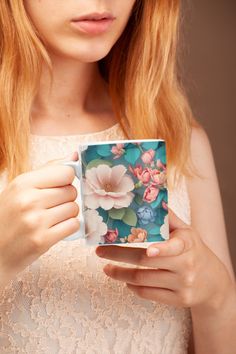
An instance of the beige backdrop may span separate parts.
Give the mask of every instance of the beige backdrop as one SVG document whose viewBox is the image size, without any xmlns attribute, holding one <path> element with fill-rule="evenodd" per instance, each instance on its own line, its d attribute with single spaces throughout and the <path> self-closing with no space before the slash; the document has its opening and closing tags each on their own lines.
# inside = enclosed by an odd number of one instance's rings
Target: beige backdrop
<svg viewBox="0 0 236 354">
<path fill-rule="evenodd" d="M 235 157 L 236 151 L 236 37 L 236 0 L 183 0 L 183 12 L 181 40 L 183 49 L 180 56 L 181 71 L 180 74 L 183 79 L 183 83 L 186 89 L 194 114 L 203 125 L 209 136 L 214 153 L 223 202 L 227 229 L 231 253 L 235 269 L 236 271 L 236 217 L 235 213 L 236 193 L 236 161 Z"/>
</svg>

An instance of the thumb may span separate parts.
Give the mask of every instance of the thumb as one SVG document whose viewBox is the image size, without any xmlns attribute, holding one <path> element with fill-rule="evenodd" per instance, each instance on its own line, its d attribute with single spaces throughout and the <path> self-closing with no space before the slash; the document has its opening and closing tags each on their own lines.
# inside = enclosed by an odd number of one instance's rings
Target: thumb
<svg viewBox="0 0 236 354">
<path fill-rule="evenodd" d="M 173 230 L 184 228 L 188 228 L 188 225 L 183 222 L 170 208 L 168 208 L 168 212 L 169 228 L 170 232 L 175 231 Z"/>
</svg>

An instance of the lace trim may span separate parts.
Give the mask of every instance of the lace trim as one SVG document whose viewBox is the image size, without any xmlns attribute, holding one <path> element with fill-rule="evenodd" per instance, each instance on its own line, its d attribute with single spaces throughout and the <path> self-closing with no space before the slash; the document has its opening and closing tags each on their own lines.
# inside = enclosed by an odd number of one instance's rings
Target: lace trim
<svg viewBox="0 0 236 354">
<path fill-rule="evenodd" d="M 153 354 L 182 354 L 187 353 L 187 347 L 191 329 L 191 321 L 190 310 L 175 307 L 138 298 L 121 282 L 117 282 L 107 277 L 102 270 L 107 261 L 96 257 L 94 247 L 85 247 L 82 240 L 59 242 L 18 275 L 0 294 L 0 353 L 34 353 L 38 354 L 53 353 L 59 354 L 98 353 L 109 354 L 134 354 L 138 353 Z M 32 139 L 31 154 L 33 168 L 37 168 L 49 160 L 64 157 L 77 148 L 78 142 L 92 141 L 94 134 L 73 137 L 69 136 L 55 137 L 36 137 Z M 182 184 L 169 195 L 169 205 L 177 215 L 185 221 L 190 223 L 190 209 L 185 180 Z M 96 140 L 103 140 L 122 139 L 122 130 L 114 129 L 96 135 Z"/>
</svg>

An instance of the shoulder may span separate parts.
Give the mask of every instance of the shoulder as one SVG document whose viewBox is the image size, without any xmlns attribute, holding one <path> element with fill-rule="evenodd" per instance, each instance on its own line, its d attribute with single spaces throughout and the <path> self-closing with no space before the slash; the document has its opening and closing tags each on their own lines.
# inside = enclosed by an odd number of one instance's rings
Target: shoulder
<svg viewBox="0 0 236 354">
<path fill-rule="evenodd" d="M 206 176 L 210 174 L 215 174 L 215 166 L 212 148 L 209 138 L 207 133 L 203 127 L 199 126 L 200 127 L 193 127 L 192 130 L 190 144 L 190 153 L 193 164 L 196 169 L 196 170 L 202 177 Z"/>
</svg>

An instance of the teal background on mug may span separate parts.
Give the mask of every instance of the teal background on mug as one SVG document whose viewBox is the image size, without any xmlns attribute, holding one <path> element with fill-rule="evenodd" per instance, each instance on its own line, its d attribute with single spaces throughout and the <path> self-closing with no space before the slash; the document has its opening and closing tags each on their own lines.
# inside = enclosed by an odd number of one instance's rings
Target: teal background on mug
<svg viewBox="0 0 236 354">
<path fill-rule="evenodd" d="M 86 232 L 89 233 L 86 238 L 87 243 L 92 244 L 118 244 L 144 242 L 151 242 L 162 241 L 168 238 L 169 230 L 163 229 L 164 225 L 167 221 L 167 214 L 168 194 L 166 176 L 166 143 L 162 140 L 138 140 L 111 143 L 107 142 L 89 145 L 81 150 L 82 173 L 83 181 L 82 185 L 83 205 L 83 212 L 87 228 Z M 97 226 L 93 228 L 92 219 Z"/>
</svg>

